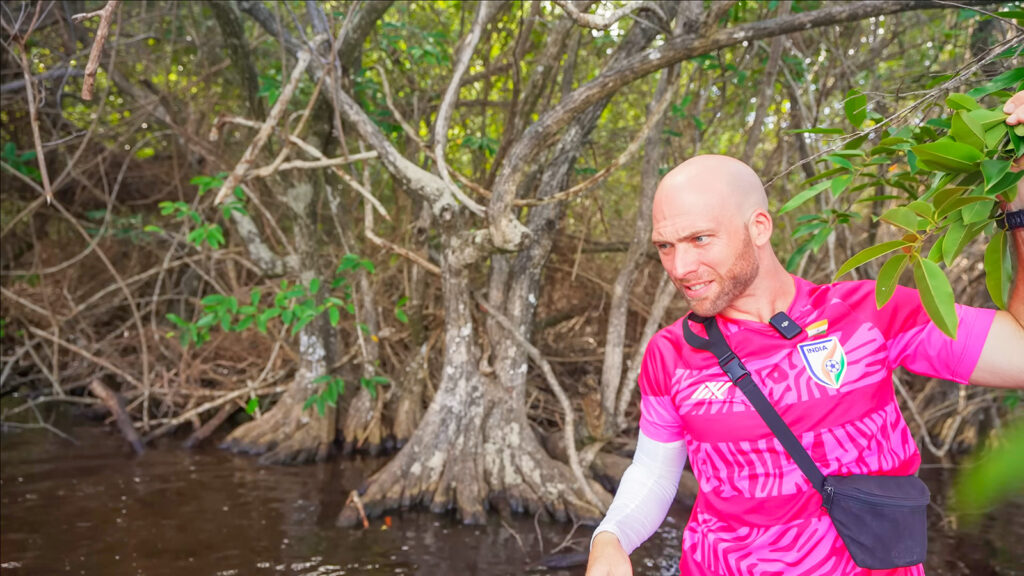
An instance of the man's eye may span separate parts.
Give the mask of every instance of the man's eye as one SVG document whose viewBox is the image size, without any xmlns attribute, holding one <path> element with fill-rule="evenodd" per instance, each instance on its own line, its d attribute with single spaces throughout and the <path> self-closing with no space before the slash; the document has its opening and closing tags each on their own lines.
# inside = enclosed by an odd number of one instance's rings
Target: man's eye
<svg viewBox="0 0 1024 576">
<path fill-rule="evenodd" d="M 670 244 L 666 243 L 659 243 L 655 245 L 658 251 L 663 251 L 667 250 L 670 246 Z"/>
<path fill-rule="evenodd" d="M 708 240 L 708 236 L 703 235 L 699 235 L 694 237 L 694 241 L 699 244 L 705 243 Z"/>
</svg>

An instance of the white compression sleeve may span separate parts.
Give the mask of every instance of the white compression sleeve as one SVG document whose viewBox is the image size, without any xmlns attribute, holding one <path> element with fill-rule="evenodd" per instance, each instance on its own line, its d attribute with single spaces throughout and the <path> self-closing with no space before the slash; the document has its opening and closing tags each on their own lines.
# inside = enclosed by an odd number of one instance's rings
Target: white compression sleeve
<svg viewBox="0 0 1024 576">
<path fill-rule="evenodd" d="M 629 555 L 655 532 L 666 516 L 677 490 L 681 474 L 687 458 L 687 452 L 683 441 L 667 443 L 655 441 L 640 432 L 632 463 L 624 473 L 617 491 L 605 517 L 595 531 L 594 536 L 603 531 L 613 532 Z"/>
</svg>

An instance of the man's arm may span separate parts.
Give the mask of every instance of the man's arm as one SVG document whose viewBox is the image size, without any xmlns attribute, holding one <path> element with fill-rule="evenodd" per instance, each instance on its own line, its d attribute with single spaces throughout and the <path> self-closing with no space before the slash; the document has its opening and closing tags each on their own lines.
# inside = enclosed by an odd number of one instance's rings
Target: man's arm
<svg viewBox="0 0 1024 576">
<path fill-rule="evenodd" d="M 1006 310 L 997 312 L 977 365 L 969 380 L 971 384 L 976 384 L 995 387 L 1024 389 L 1024 229 L 1007 231 L 1015 255 L 1016 275 Z M 1014 95 L 1004 107 L 1004 112 L 1010 115 L 1005 122 L 1012 126 L 1024 124 L 1024 90 Z M 1017 194 L 1014 200 L 1004 205 L 1005 211 L 1024 210 L 1024 179 L 1017 183 Z M 1015 161 L 1015 170 L 1024 169 L 1024 156 Z"/>
<path fill-rule="evenodd" d="M 595 531 L 592 541 L 588 564 L 587 576 L 627 576 L 633 574 L 628 555 L 655 532 L 664 519 L 674 497 L 687 456 L 685 445 L 682 441 L 664 443 L 648 438 L 641 430 L 632 464 L 627 469 L 605 518 Z"/>
</svg>

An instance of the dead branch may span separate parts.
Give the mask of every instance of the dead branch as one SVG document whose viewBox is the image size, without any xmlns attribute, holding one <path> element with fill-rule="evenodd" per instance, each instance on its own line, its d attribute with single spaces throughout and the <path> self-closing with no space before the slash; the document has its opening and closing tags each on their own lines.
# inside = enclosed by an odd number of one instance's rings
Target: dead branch
<svg viewBox="0 0 1024 576">
<path fill-rule="evenodd" d="M 214 204 L 219 204 L 230 196 L 236 186 L 240 183 L 281 118 L 290 101 L 303 74 L 311 59 L 309 51 L 302 50 L 298 55 L 298 60 L 288 81 L 268 115 L 267 119 L 261 126 L 256 136 L 222 186 L 215 197 Z"/>
<path fill-rule="evenodd" d="M 72 16 L 72 21 L 78 23 L 96 16 L 100 16 L 100 21 L 87 65 L 85 70 L 81 95 L 83 100 L 90 101 L 93 96 L 95 80 L 103 50 L 103 46 L 107 38 L 113 18 L 113 14 L 121 0 L 110 0 L 103 9 L 91 13 Z"/>
<path fill-rule="evenodd" d="M 133 427 L 131 420 L 126 412 L 123 399 L 116 393 L 99 380 L 93 380 L 89 386 L 89 390 L 102 401 L 109 411 L 114 416 L 119 429 L 136 453 L 140 454 L 145 451 L 143 441 Z"/>
<path fill-rule="evenodd" d="M 28 52 L 26 46 L 27 36 L 19 39 L 19 61 L 25 81 L 25 87 L 31 127 L 36 154 L 37 163 L 40 173 L 44 195 L 48 203 L 52 202 L 53 194 L 44 155 L 41 136 L 39 131 L 38 108 L 28 58 Z"/>
<path fill-rule="evenodd" d="M 193 448 L 215 431 L 226 419 L 238 409 L 238 406 L 230 403 L 224 405 L 218 413 L 201 427 L 191 434 L 187 440 L 183 443 L 183 447 L 187 449 Z"/>
<path fill-rule="evenodd" d="M 460 89 L 460 81 L 468 68 L 471 57 L 488 23 L 503 8 L 504 2 L 482 2 L 477 4 L 476 17 L 468 35 L 461 40 L 454 56 L 453 74 L 437 113 L 434 128 L 434 159 L 443 182 L 447 185 L 454 196 L 476 215 L 484 216 L 485 208 L 463 194 L 461 190 L 455 185 L 451 177 L 444 153 L 448 142 L 448 131 Z"/>
<path fill-rule="evenodd" d="M 603 16 L 581 12 L 576 8 L 571 0 L 554 0 L 554 3 L 560 7 L 580 26 L 597 30 L 606 30 L 623 18 L 631 15 L 639 9 L 647 8 L 655 12 L 665 21 L 665 15 L 657 5 L 651 2 L 629 2 L 625 5 Z"/>
</svg>

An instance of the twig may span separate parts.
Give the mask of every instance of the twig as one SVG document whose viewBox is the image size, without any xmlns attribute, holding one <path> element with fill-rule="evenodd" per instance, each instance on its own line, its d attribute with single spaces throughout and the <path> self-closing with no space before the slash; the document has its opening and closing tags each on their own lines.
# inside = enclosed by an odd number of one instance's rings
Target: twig
<svg viewBox="0 0 1024 576">
<path fill-rule="evenodd" d="M 281 118 L 303 74 L 311 59 L 311 54 L 304 50 L 299 53 L 297 62 L 288 81 L 254 139 L 222 186 L 215 197 L 214 204 L 219 204 L 232 195 L 234 188 L 239 184 Z"/>
<path fill-rule="evenodd" d="M 238 406 L 229 403 L 224 405 L 218 413 L 201 427 L 190 435 L 188 439 L 183 444 L 183 448 L 192 448 L 201 442 L 211 434 L 232 414 L 238 409 Z"/>
<path fill-rule="evenodd" d="M 94 42 L 85 71 L 81 96 L 83 100 L 89 101 L 93 98 L 94 85 L 104 44 L 108 36 L 113 14 L 121 0 L 110 0 L 104 8 L 96 12 L 72 16 L 72 21 L 78 23 L 86 19 L 99 15 L 101 19 L 96 33 Z"/>
<path fill-rule="evenodd" d="M 33 326 L 28 326 L 29 332 L 35 335 L 54 342 L 92 362 L 107 369 L 128 381 L 136 386 L 143 387 L 142 383 L 137 379 L 109 362 L 94 355 L 75 345 L 60 339 L 48 333 Z"/>
<path fill-rule="evenodd" d="M 503 527 L 511 533 L 515 539 L 520 549 L 524 556 L 527 556 L 527 551 L 520 536 L 518 534 L 503 518 L 500 521 Z"/>
<path fill-rule="evenodd" d="M 345 505 L 354 504 L 361 518 L 364 530 L 369 528 L 369 523 L 362 503 L 358 493 L 356 490 L 352 490 L 349 495 Z"/>
<path fill-rule="evenodd" d="M 19 38 L 19 49 L 20 63 L 25 80 L 25 86 L 30 119 L 30 123 L 35 147 L 37 164 L 39 168 L 44 195 L 48 203 L 52 202 L 53 193 L 46 165 L 39 128 L 38 111 L 34 91 L 34 85 L 32 80 L 26 45 L 27 36 Z"/>
<path fill-rule="evenodd" d="M 249 387 L 244 387 L 225 394 L 217 399 L 205 403 L 193 409 L 172 418 L 150 420 L 150 424 L 162 424 L 159 428 L 148 434 L 144 440 L 148 442 L 166 433 L 195 416 L 253 392 Z M 254 391 L 260 394 L 270 394 L 283 392 L 288 388 L 285 386 L 270 386 Z M 134 423 L 138 427 L 142 427 L 143 423 Z"/>
<path fill-rule="evenodd" d="M 103 402 L 107 408 L 115 418 L 119 429 L 134 449 L 136 453 L 140 454 L 144 452 L 144 448 L 143 441 L 133 427 L 130 417 L 127 415 L 122 398 L 99 380 L 93 380 L 89 386 L 89 390 Z"/>
</svg>

